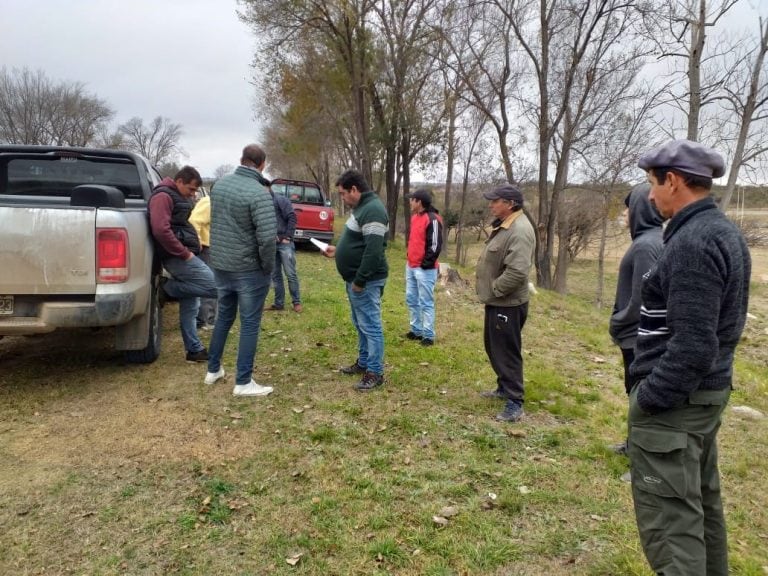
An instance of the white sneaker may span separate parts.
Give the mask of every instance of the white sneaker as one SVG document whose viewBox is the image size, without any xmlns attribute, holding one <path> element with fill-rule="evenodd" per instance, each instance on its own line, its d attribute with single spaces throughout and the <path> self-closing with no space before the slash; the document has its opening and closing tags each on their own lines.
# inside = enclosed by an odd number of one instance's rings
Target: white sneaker
<svg viewBox="0 0 768 576">
<path fill-rule="evenodd" d="M 248 385 L 235 385 L 233 392 L 233 395 L 238 396 L 266 396 L 273 392 L 273 387 L 259 385 L 252 379 Z"/>
<path fill-rule="evenodd" d="M 205 385 L 212 385 L 225 376 L 225 371 L 222 366 L 217 373 L 207 372 L 204 381 Z"/>
</svg>

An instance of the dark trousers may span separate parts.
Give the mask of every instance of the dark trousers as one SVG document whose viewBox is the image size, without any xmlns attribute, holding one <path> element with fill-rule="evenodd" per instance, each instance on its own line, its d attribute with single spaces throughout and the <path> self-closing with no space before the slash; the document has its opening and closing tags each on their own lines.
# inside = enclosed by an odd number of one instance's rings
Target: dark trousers
<svg viewBox="0 0 768 576">
<path fill-rule="evenodd" d="M 522 403 L 524 399 L 523 364 L 521 340 L 521 332 L 527 318 L 528 308 L 528 302 L 518 306 L 510 307 L 485 306 L 484 339 L 485 349 L 491 365 L 497 376 L 497 390 L 509 399 Z"/>
<path fill-rule="evenodd" d="M 626 394 L 629 396 L 634 382 L 631 378 L 630 380 L 629 370 L 630 366 L 634 360 L 634 348 L 620 348 L 622 355 L 624 370 L 624 381 Z"/>
</svg>

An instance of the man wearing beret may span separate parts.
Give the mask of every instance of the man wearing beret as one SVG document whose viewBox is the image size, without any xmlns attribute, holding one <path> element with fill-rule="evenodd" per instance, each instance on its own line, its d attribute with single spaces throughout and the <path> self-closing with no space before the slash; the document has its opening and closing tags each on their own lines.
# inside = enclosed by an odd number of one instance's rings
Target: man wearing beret
<svg viewBox="0 0 768 576">
<path fill-rule="evenodd" d="M 480 301 L 485 304 L 484 333 L 485 349 L 497 378 L 497 389 L 480 393 L 482 397 L 504 399 L 506 403 L 503 411 L 496 416 L 499 421 L 514 422 L 522 419 L 524 396 L 521 331 L 527 319 L 529 295 L 528 280 L 534 256 L 535 238 L 533 227 L 523 212 L 523 194 L 515 185 L 506 184 L 484 194 L 484 198 L 490 201 L 489 207 L 494 219 L 491 234 L 480 256 L 476 270 L 476 291 Z"/>
<path fill-rule="evenodd" d="M 406 302 L 409 313 L 410 330 L 405 334 L 408 340 L 418 340 L 422 346 L 432 346 L 435 338 L 435 322 L 434 289 L 438 273 L 438 257 L 441 251 L 443 239 L 442 219 L 432 204 L 432 198 L 429 190 L 421 188 L 407 196 L 412 214 L 407 249 L 407 259 L 405 275 L 406 283 Z"/>
<path fill-rule="evenodd" d="M 630 396 L 628 453 L 630 458 L 633 498 L 640 539 L 648 561 L 656 574 L 724 576 L 728 575 L 727 538 L 720 492 L 716 437 L 731 390 L 733 357 L 746 320 L 751 265 L 749 252 L 741 232 L 720 212 L 710 194 L 713 179 L 724 175 L 724 161 L 717 152 L 693 141 L 675 140 L 642 155 L 637 165 L 646 171 L 651 188 L 649 198 L 668 223 L 663 235 L 664 247 L 656 265 L 646 274 L 643 284 L 640 323 L 630 375 L 634 382 Z"/>
</svg>

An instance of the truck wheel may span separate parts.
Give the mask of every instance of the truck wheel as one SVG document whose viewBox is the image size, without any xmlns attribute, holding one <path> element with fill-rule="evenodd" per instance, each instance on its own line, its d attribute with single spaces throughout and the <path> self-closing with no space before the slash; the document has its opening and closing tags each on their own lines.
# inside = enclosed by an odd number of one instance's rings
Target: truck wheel
<svg viewBox="0 0 768 576">
<path fill-rule="evenodd" d="M 143 364 L 152 363 L 159 357 L 161 349 L 162 317 L 162 311 L 158 296 L 158 278 L 155 278 L 152 284 L 150 299 L 149 313 L 150 315 L 147 345 L 144 349 L 136 350 L 128 350 L 125 352 L 127 362 L 132 363 Z"/>
</svg>

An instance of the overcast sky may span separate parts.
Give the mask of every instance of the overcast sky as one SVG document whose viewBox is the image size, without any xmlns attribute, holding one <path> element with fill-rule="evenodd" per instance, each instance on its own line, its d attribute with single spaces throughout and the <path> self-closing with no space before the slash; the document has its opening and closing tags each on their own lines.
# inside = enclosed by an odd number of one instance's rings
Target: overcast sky
<svg viewBox="0 0 768 576">
<path fill-rule="evenodd" d="M 0 0 L 0 67 L 42 69 L 50 79 L 84 82 L 88 91 L 105 100 L 115 112 L 115 125 L 138 115 L 146 123 L 159 114 L 183 125 L 182 146 L 189 155 L 183 161 L 197 167 L 204 176 L 212 176 L 216 167 L 223 164 L 237 165 L 243 145 L 258 139 L 261 132 L 252 112 L 253 94 L 250 64 L 255 47 L 255 39 L 246 26 L 238 20 L 236 0 Z"/>
<path fill-rule="evenodd" d="M 115 125 L 138 115 L 146 123 L 159 114 L 183 125 L 182 146 L 189 155 L 181 161 L 196 166 L 204 176 L 212 176 L 216 167 L 223 164 L 237 164 L 243 145 L 259 139 L 261 132 L 252 109 L 254 93 L 250 66 L 256 43 L 248 28 L 237 19 L 237 0 L 0 0 L 0 67 L 42 69 L 51 80 L 84 82 L 89 91 L 107 102 L 116 113 Z M 742 0 L 729 15 L 729 29 L 755 28 L 757 14 L 768 15 L 768 0 Z"/>
</svg>

